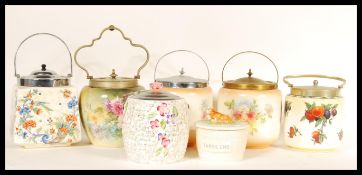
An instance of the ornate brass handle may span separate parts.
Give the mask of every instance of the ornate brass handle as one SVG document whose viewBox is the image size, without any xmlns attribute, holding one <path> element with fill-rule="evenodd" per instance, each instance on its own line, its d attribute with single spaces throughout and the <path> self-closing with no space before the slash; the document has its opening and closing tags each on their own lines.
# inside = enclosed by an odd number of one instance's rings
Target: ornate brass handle
<svg viewBox="0 0 362 175">
<path fill-rule="evenodd" d="M 149 60 L 149 53 L 147 49 L 142 45 L 134 43 L 133 42 L 130 38 L 126 37 L 122 31 L 122 30 L 112 25 L 110 25 L 110 26 L 102 30 L 102 31 L 98 37 L 92 40 L 91 44 L 85 45 L 82 46 L 77 49 L 74 55 L 75 62 L 81 69 L 85 71 L 87 75 L 87 79 L 91 79 L 94 77 L 88 74 L 90 73 L 86 70 L 86 68 L 80 65 L 77 60 L 77 56 L 79 51 L 84 48 L 91 47 L 94 45 L 95 41 L 100 40 L 102 37 L 104 32 L 109 30 L 110 31 L 115 31 L 113 30 L 119 31 L 122 35 L 123 39 L 127 40 L 133 47 L 138 47 L 143 49 L 146 53 L 146 61 L 138 68 L 137 73 L 134 77 L 134 78 L 139 79 L 140 77 L 140 71 L 145 67 Z"/>
<path fill-rule="evenodd" d="M 225 64 L 222 70 L 222 82 L 224 82 L 224 70 L 229 61 L 233 59 L 235 57 L 242 54 L 248 53 L 252 53 L 260 55 L 268 59 L 273 65 L 276 71 L 277 75 L 277 81 L 276 83 L 278 86 L 279 76 L 278 70 L 275 64 L 270 58 L 263 54 L 258 52 L 252 51 L 242 51 L 244 52 L 240 52 L 234 55 L 230 58 L 228 60 Z M 250 71 L 249 72 L 250 74 Z"/>
<path fill-rule="evenodd" d="M 72 57 L 71 52 L 68 46 L 65 42 L 64 40 L 63 40 L 59 37 L 53 34 L 49 33 L 37 33 L 33 34 L 24 39 L 19 45 L 15 53 L 14 59 L 14 63 L 15 77 L 19 78 L 21 77 L 20 74 L 17 73 L 16 64 L 17 56 L 18 52 L 23 44 L 29 39 L 35 36 L 42 35 L 48 35 L 56 38 L 64 44 L 69 54 L 70 60 L 71 71 L 70 74 L 66 75 L 69 77 L 72 77 Z"/>
<path fill-rule="evenodd" d="M 205 60 L 198 54 L 192 51 L 188 50 L 175 50 L 170 52 L 169 52 L 160 57 L 156 64 L 154 74 L 154 81 L 156 81 L 156 73 L 159 62 L 165 57 L 176 52 L 187 52 L 193 54 L 199 58 L 203 61 L 206 67 L 208 75 L 207 80 L 209 84 L 210 75 L 208 66 Z M 183 74 L 183 68 L 182 71 L 179 73 Z"/>
<path fill-rule="evenodd" d="M 307 74 L 303 75 L 289 75 L 284 77 L 283 79 L 284 83 L 286 83 L 289 87 L 293 87 L 293 84 L 286 80 L 289 78 L 321 78 L 332 79 L 337 80 L 342 82 L 342 84 L 338 85 L 338 88 L 343 88 L 344 84 L 345 86 L 346 80 L 344 79 L 339 77 L 331 76 L 322 75 L 316 74 Z"/>
</svg>

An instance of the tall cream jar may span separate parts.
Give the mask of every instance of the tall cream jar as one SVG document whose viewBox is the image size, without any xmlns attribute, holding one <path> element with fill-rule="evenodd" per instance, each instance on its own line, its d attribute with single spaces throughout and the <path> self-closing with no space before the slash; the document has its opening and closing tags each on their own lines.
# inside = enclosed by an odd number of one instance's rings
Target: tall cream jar
<svg viewBox="0 0 362 175">
<path fill-rule="evenodd" d="M 249 132 L 247 144 L 247 148 L 263 148 L 271 145 L 278 138 L 280 131 L 280 122 L 282 106 L 281 93 L 279 89 L 277 89 L 278 82 L 265 81 L 257 78 L 252 77 L 252 73 L 249 68 L 248 76 L 234 80 L 223 81 L 223 86 L 219 91 L 217 98 L 217 110 L 222 113 L 232 116 L 234 120 L 240 120 L 248 122 L 249 126 Z M 229 59 L 224 66 L 223 73 L 226 65 L 230 60 L 239 55 L 249 53 L 261 55 L 268 59 L 274 66 L 278 76 L 278 71 L 274 63 L 267 57 L 261 53 L 250 51 L 240 52 Z"/>
<path fill-rule="evenodd" d="M 291 93 L 285 97 L 285 116 L 284 129 L 283 133 L 285 144 L 290 147 L 305 150 L 330 151 L 339 148 L 343 139 L 344 117 L 344 98 L 340 94 L 340 90 L 345 83 L 345 80 L 341 78 L 322 75 L 291 75 L 284 77 L 284 82 L 288 84 L 291 89 Z M 336 88 L 332 87 L 319 86 L 317 80 L 313 80 L 313 86 L 293 86 L 287 79 L 291 78 L 324 78 L 337 80 L 344 82 Z"/>
<path fill-rule="evenodd" d="M 208 86 L 209 78 L 209 70 L 207 64 L 201 56 L 194 52 L 186 50 L 175 50 L 164 55 L 159 59 L 156 65 L 155 70 L 155 77 L 156 77 L 156 73 L 158 64 L 162 59 L 171 54 L 178 52 L 185 52 L 190 53 L 196 56 L 203 61 L 207 70 L 208 74 L 208 80 L 204 79 L 196 78 L 189 76 L 185 75 L 185 71 L 181 67 L 180 75 L 176 75 L 171 77 L 163 78 L 158 78 L 154 80 L 157 82 L 162 83 L 163 86 L 162 91 L 169 92 L 173 94 L 181 97 L 185 99 L 189 105 L 190 109 L 190 114 L 189 118 L 190 130 L 188 145 L 190 147 L 196 146 L 196 130 L 195 123 L 199 120 L 205 119 L 207 115 L 207 110 L 212 107 L 213 103 L 213 94 L 212 89 Z"/>
</svg>

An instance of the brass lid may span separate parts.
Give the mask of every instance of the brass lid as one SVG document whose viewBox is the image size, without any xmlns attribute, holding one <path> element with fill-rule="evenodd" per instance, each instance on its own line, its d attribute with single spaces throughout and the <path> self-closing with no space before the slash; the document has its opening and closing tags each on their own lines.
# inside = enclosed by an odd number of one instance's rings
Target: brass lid
<svg viewBox="0 0 362 175">
<path fill-rule="evenodd" d="M 251 78 L 252 74 L 251 69 L 249 69 L 248 76 L 249 77 L 245 77 L 234 80 L 228 80 L 223 82 L 223 87 L 226 88 L 231 89 L 250 90 L 269 90 L 276 89 L 277 87 L 277 83 L 270 81 L 264 81 L 264 80 L 252 77 Z"/>
<path fill-rule="evenodd" d="M 329 98 L 340 97 L 340 90 L 343 86 L 345 84 L 345 80 L 341 78 L 337 77 L 332 77 L 321 75 L 290 75 L 285 77 L 284 78 L 284 82 L 289 85 L 290 88 L 291 86 L 291 95 L 307 97 L 312 97 Z M 332 87 L 320 86 L 318 85 L 318 81 L 316 80 L 313 81 L 313 86 L 294 86 L 285 79 L 290 78 L 302 78 L 300 77 L 307 78 L 313 78 L 311 77 L 320 78 L 325 78 L 338 80 L 343 82 L 343 84 L 342 84 L 337 87 Z"/>
<path fill-rule="evenodd" d="M 117 89 L 130 88 L 138 86 L 138 80 L 133 78 L 121 77 L 117 77 L 118 75 L 116 74 L 114 69 L 112 69 L 112 74 L 110 74 L 110 77 L 107 77 L 93 78 L 89 80 L 89 86 L 91 87 L 102 88 Z"/>
</svg>

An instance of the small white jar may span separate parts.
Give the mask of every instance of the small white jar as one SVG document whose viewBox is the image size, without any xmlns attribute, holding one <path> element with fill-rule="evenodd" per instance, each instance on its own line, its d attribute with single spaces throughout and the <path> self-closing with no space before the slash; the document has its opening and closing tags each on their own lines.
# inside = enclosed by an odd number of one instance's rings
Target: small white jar
<svg viewBox="0 0 362 175">
<path fill-rule="evenodd" d="M 246 148 L 248 133 L 248 126 L 246 122 L 239 121 L 235 121 L 231 123 L 215 123 L 209 120 L 201 120 L 196 123 L 196 140 L 198 153 L 200 158 L 205 160 L 216 161 L 239 161 L 243 159 L 244 153 Z"/>
</svg>

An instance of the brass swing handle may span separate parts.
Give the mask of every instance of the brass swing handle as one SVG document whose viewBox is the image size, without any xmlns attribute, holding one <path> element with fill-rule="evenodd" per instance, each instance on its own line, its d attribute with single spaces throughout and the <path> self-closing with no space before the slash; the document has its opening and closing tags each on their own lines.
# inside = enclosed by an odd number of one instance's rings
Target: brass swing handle
<svg viewBox="0 0 362 175">
<path fill-rule="evenodd" d="M 252 51 L 242 51 L 244 52 L 240 52 L 234 55 L 230 58 L 227 61 L 224 66 L 222 70 L 222 82 L 224 82 L 224 70 L 226 66 L 229 62 L 230 61 L 237 56 L 242 54 L 251 53 L 263 56 L 264 57 L 270 61 L 273 65 L 276 71 L 277 77 L 276 85 L 277 84 L 278 86 L 279 78 L 279 73 L 277 68 L 275 64 L 270 58 L 263 54 L 258 52 Z M 251 76 L 251 73 L 249 69 L 249 76 Z"/>
<path fill-rule="evenodd" d="M 332 79 L 337 80 L 342 82 L 342 84 L 338 85 L 338 88 L 343 88 L 344 84 L 345 86 L 346 80 L 344 79 L 339 77 L 331 76 L 322 75 L 316 74 L 306 74 L 304 75 L 290 75 L 286 76 L 283 78 L 283 82 L 287 84 L 289 87 L 293 87 L 293 84 L 288 81 L 287 80 L 287 79 L 292 78 L 319 78 Z M 315 83 L 317 83 L 316 81 Z"/>
<path fill-rule="evenodd" d="M 87 79 L 91 79 L 94 77 L 88 74 L 90 73 L 86 70 L 86 68 L 80 65 L 77 60 L 77 56 L 79 51 L 84 48 L 91 47 L 95 44 L 94 43 L 102 38 L 104 32 L 109 30 L 110 31 L 115 31 L 113 30 L 119 31 L 122 35 L 123 39 L 129 41 L 130 45 L 131 45 L 134 47 L 138 47 L 143 49 L 146 53 L 146 61 L 138 68 L 137 73 L 134 77 L 134 78 L 139 79 L 140 77 L 140 71 L 145 67 L 149 60 L 149 53 L 147 49 L 142 45 L 134 43 L 133 42 L 130 38 L 126 37 L 122 31 L 122 30 L 112 25 L 110 25 L 110 26 L 102 30 L 102 31 L 98 37 L 92 40 L 91 44 L 81 46 L 75 51 L 74 58 L 76 65 L 86 72 L 87 76 Z"/>
</svg>

